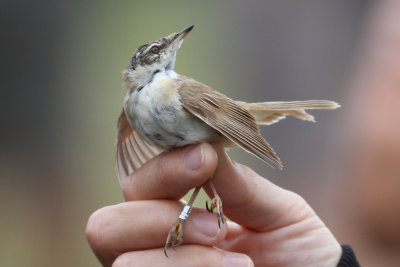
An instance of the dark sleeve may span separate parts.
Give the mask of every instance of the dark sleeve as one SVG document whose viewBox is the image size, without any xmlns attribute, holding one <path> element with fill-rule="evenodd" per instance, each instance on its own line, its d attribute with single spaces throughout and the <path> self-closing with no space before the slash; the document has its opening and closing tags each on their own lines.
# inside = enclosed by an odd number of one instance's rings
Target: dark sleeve
<svg viewBox="0 0 400 267">
<path fill-rule="evenodd" d="M 349 245 L 341 245 L 342 249 L 342 255 L 340 260 L 337 266 L 340 267 L 360 267 L 360 265 L 357 260 L 355 255 L 352 249 Z"/>
</svg>

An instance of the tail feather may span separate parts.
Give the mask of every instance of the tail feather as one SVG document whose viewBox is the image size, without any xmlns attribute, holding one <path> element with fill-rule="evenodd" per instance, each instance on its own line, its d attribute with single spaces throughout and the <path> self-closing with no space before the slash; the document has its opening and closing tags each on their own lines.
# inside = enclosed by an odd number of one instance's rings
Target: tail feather
<svg viewBox="0 0 400 267">
<path fill-rule="evenodd" d="M 248 110 L 254 117 L 258 124 L 265 125 L 269 125 L 275 123 L 289 115 L 300 119 L 315 122 L 314 116 L 306 112 L 306 110 L 314 109 L 327 110 L 335 109 L 341 106 L 337 103 L 332 101 L 324 100 L 310 100 L 306 101 L 277 102 L 270 102 L 250 103 L 242 102 L 238 101 L 237 103 Z"/>
<path fill-rule="evenodd" d="M 272 110 L 276 111 L 283 110 L 297 110 L 301 109 L 305 110 L 310 109 L 335 109 L 340 107 L 341 106 L 337 103 L 332 101 L 326 100 L 309 100 L 305 101 L 301 101 L 281 102 L 270 102 L 256 103 L 252 103 L 254 104 L 261 107 L 261 106 L 266 110 Z"/>
</svg>

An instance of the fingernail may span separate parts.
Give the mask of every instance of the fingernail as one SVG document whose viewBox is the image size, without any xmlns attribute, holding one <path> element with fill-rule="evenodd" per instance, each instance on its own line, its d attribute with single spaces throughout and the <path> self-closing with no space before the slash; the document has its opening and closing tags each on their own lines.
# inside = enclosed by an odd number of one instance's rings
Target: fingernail
<svg viewBox="0 0 400 267">
<path fill-rule="evenodd" d="M 224 266 L 227 267 L 249 267 L 254 266 L 253 262 L 251 260 L 248 256 L 238 253 L 233 253 L 229 252 L 224 255 Z"/>
<path fill-rule="evenodd" d="M 189 148 L 189 149 L 185 154 L 184 159 L 184 163 L 188 168 L 192 170 L 196 170 L 200 168 L 202 164 L 203 160 L 203 144 L 202 144 Z"/>
<path fill-rule="evenodd" d="M 215 214 L 209 213 L 196 213 L 193 217 L 194 223 L 200 232 L 207 236 L 215 239 L 215 238 L 218 234 L 220 230 L 217 223 Z"/>
</svg>

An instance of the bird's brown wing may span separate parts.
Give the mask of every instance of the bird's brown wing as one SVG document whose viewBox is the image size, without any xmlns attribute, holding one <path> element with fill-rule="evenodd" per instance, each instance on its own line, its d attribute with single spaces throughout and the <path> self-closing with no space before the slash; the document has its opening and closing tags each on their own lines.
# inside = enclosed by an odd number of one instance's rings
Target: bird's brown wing
<svg viewBox="0 0 400 267">
<path fill-rule="evenodd" d="M 248 111 L 237 104 L 233 100 L 205 85 L 192 79 L 183 76 L 178 82 L 178 91 L 183 106 L 194 115 L 219 132 L 231 141 L 247 151 L 253 154 L 271 166 L 275 166 L 281 169 L 282 165 L 281 161 L 272 148 L 261 135 L 259 129 L 253 116 Z"/>
<path fill-rule="evenodd" d="M 132 173 L 139 168 L 148 161 L 159 154 L 164 151 L 163 149 L 149 144 L 144 140 L 140 136 L 134 127 L 131 127 L 126 117 L 124 110 L 122 110 L 118 120 L 118 133 L 115 144 L 116 150 L 116 168 L 118 177 L 121 187 L 122 187 L 124 180 Z"/>
</svg>

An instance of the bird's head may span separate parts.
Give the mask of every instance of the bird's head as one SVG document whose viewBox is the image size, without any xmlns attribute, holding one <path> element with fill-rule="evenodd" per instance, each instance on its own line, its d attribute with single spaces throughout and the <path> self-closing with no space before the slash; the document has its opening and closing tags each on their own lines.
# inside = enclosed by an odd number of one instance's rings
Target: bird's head
<svg viewBox="0 0 400 267">
<path fill-rule="evenodd" d="M 177 33 L 173 33 L 167 36 L 141 46 L 137 50 L 132 57 L 127 69 L 123 73 L 123 86 L 129 89 L 135 88 L 143 86 L 149 82 L 154 74 L 161 71 L 173 70 L 175 65 L 176 54 L 188 33 L 193 29 L 194 25 L 192 25 Z"/>
</svg>

